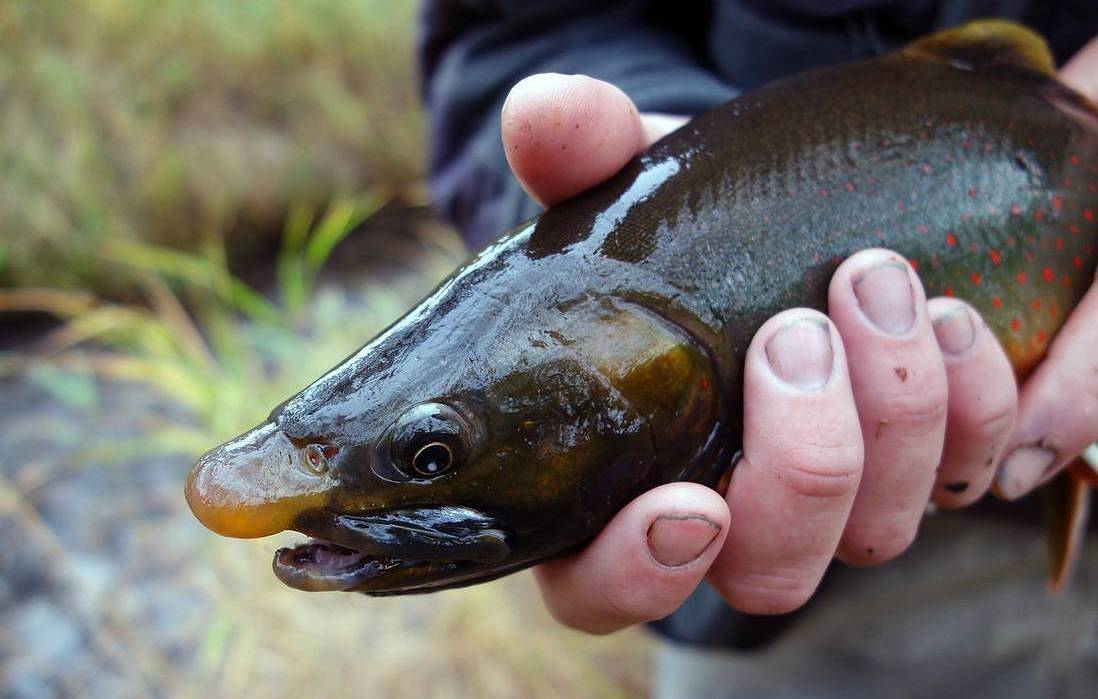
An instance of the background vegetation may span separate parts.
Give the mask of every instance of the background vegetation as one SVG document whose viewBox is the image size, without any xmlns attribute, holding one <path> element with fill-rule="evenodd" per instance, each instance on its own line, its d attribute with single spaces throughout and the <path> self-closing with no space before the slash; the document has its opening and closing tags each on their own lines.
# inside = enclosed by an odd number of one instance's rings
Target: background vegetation
<svg viewBox="0 0 1098 699">
<path fill-rule="evenodd" d="M 645 641 L 639 631 L 598 640 L 563 630 L 544 613 L 527 573 L 479 587 L 420 597 L 374 600 L 352 595 L 303 594 L 284 588 L 269 572 L 270 552 L 285 541 L 230 541 L 213 536 L 192 519 L 181 496 L 182 481 L 194 455 L 258 422 L 274 406 L 398 317 L 464 257 L 455 233 L 427 216 L 421 205 L 422 127 L 411 64 L 415 4 L 372 0 L 10 0 L 0 4 L 0 437 L 0 686 L 4 695 L 489 697 L 633 696 L 646 690 Z"/>
</svg>

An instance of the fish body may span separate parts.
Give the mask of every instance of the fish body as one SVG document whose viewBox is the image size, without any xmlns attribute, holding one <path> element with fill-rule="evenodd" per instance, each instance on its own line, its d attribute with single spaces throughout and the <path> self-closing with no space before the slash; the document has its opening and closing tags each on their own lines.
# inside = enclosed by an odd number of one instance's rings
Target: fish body
<svg viewBox="0 0 1098 699">
<path fill-rule="evenodd" d="M 607 182 L 521 225 L 463 266 L 415 309 L 339 366 L 276 409 L 266 423 L 203 456 L 192 472 L 186 496 L 197 517 L 218 533 L 249 538 L 294 528 L 320 540 L 275 554 L 275 573 L 296 588 L 390 594 L 427 591 L 489 580 L 584 543 L 633 497 L 661 483 L 686 479 L 714 486 L 727 471 L 742 437 L 742 365 L 751 337 L 768 317 L 792 306 L 826 309 L 827 285 L 839 261 L 857 250 L 879 246 L 895 249 L 916 267 L 930 295 L 956 295 L 973 303 L 1002 343 L 1019 376 L 1032 369 L 1094 277 L 1098 236 L 1098 109 L 1054 79 L 1049 54 L 1038 37 L 1015 24 L 985 21 L 935 35 L 887 56 L 807 73 L 748 94 L 696 118 L 649 149 Z"/>
</svg>

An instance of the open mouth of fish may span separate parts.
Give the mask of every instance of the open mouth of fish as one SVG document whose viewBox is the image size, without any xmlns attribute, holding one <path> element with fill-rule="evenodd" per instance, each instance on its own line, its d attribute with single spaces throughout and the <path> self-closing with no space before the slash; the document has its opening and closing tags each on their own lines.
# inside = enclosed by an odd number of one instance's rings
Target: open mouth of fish
<svg viewBox="0 0 1098 699">
<path fill-rule="evenodd" d="M 469 508 L 449 506 L 387 511 L 363 515 L 312 513 L 302 516 L 294 528 L 312 538 L 309 542 L 276 551 L 273 563 L 274 574 L 285 584 L 303 591 L 359 591 L 376 594 L 414 589 L 429 589 L 450 584 L 489 568 L 507 558 L 510 550 L 505 533 L 498 528 L 492 518 Z"/>
</svg>

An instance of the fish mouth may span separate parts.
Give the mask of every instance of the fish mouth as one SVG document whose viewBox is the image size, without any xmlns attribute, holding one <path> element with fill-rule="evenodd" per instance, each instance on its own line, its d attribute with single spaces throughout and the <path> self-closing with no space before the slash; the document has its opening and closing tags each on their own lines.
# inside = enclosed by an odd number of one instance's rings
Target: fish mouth
<svg viewBox="0 0 1098 699">
<path fill-rule="evenodd" d="M 377 594 L 432 590 L 482 579 L 501 566 L 511 552 L 507 536 L 493 518 L 470 508 L 450 506 L 392 510 L 367 514 L 309 513 L 301 516 L 294 529 L 314 538 L 309 542 L 276 551 L 273 563 L 274 574 L 286 585 L 304 591 L 354 591 Z"/>
</svg>

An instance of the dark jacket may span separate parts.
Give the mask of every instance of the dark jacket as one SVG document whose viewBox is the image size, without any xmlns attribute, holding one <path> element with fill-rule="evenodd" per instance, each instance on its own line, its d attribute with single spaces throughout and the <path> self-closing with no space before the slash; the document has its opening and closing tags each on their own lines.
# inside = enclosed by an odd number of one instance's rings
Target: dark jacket
<svg viewBox="0 0 1098 699">
<path fill-rule="evenodd" d="M 810 68 L 839 63 L 889 51 L 928 33 L 980 17 L 1001 17 L 1019 20 L 1045 35 L 1060 64 L 1098 33 L 1097 0 L 817 0 L 714 0 L 710 2 L 633 0 L 428 0 L 424 5 L 419 56 L 428 117 L 430 187 L 436 209 L 459 228 L 471 248 L 479 248 L 519 222 L 538 214 L 538 208 L 510 174 L 500 142 L 500 108 L 511 86 L 526 75 L 542 72 L 581 73 L 606 80 L 625 90 L 641 110 L 690 115 L 727 101 L 738 93 Z M 789 618 L 753 617 L 732 612 L 704 585 L 678 612 L 658 627 L 678 640 L 745 648 L 762 644 L 781 630 Z"/>
</svg>

